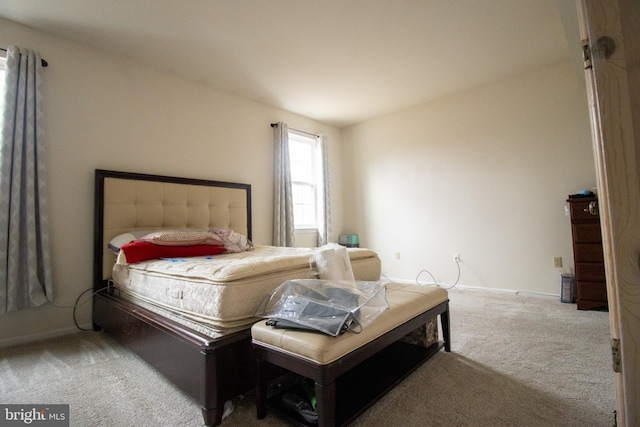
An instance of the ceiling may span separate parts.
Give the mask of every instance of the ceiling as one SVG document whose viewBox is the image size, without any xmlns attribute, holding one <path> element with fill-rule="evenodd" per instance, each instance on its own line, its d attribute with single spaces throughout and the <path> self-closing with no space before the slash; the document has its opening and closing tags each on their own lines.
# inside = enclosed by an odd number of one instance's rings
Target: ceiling
<svg viewBox="0 0 640 427">
<path fill-rule="evenodd" d="M 0 17 L 103 50 L 133 58 L 142 63 L 227 91 L 340 127 L 405 108 L 547 64 L 570 58 L 570 46 L 578 29 L 573 27 L 575 2 L 569 0 L 179 0 L 0 0 Z M 571 36 L 568 44 L 565 34 L 567 28 Z"/>
</svg>

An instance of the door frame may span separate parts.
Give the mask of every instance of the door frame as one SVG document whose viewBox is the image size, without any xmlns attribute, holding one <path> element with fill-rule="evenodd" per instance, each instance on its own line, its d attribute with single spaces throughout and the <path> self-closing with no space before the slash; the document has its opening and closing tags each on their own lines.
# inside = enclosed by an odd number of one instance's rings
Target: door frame
<svg viewBox="0 0 640 427">
<path fill-rule="evenodd" d="M 577 0 L 581 39 L 588 39 L 586 51 L 590 53 L 591 67 L 585 69 L 590 113 L 602 228 L 612 341 L 619 339 L 620 370 L 614 373 L 617 399 L 617 424 L 621 426 L 640 426 L 640 170 L 640 119 L 633 120 L 633 116 L 640 118 L 640 2 L 636 0 Z"/>
</svg>

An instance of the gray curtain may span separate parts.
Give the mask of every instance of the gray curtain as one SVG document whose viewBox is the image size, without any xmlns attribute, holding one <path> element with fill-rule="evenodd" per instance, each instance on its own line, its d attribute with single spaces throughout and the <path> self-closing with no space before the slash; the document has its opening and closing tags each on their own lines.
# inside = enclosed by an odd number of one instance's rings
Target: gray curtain
<svg viewBox="0 0 640 427">
<path fill-rule="evenodd" d="M 317 206 L 319 206 L 318 231 L 318 247 L 332 242 L 331 227 L 329 174 L 328 161 L 327 146 L 324 135 L 318 135 L 318 141 L 320 153 L 319 154 L 320 164 L 318 168 L 320 175 L 318 178 L 318 201 Z"/>
<path fill-rule="evenodd" d="M 293 212 L 293 202 L 291 176 L 289 151 L 288 136 L 288 128 L 285 123 L 279 122 L 274 127 L 274 144 L 275 148 L 274 165 L 274 201 L 273 224 L 273 245 L 278 246 L 295 247 L 295 230 Z"/>
<path fill-rule="evenodd" d="M 45 180 L 45 161 L 40 72 L 42 65 L 40 56 L 32 51 L 9 46 L 7 52 L 5 74 L 4 104 L 0 142 L 0 314 L 41 305 L 53 301 L 53 290 L 49 251 L 49 237 Z"/>
</svg>

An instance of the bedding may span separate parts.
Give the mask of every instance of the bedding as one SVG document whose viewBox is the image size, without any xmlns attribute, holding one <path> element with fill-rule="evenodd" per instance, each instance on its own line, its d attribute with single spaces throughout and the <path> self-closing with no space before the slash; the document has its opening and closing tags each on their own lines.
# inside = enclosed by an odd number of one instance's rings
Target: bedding
<svg viewBox="0 0 640 427">
<path fill-rule="evenodd" d="M 204 257 L 174 257 L 127 264 L 116 264 L 112 273 L 114 289 L 125 299 L 138 303 L 160 314 L 170 314 L 179 322 L 192 327 L 194 322 L 202 325 L 201 329 L 216 337 L 248 327 L 257 320 L 257 314 L 261 305 L 277 286 L 289 279 L 317 277 L 315 267 L 311 265 L 311 261 L 321 248 L 291 248 L 257 245 L 252 250 Z M 380 280 L 380 260 L 375 252 L 362 248 L 351 248 L 348 252 L 357 280 Z"/>
<path fill-rule="evenodd" d="M 132 243 L 146 243 L 140 246 L 146 247 L 152 244 L 161 246 L 178 247 L 205 245 L 223 246 L 227 252 L 240 252 L 252 249 L 252 244 L 247 238 L 231 230 L 220 230 L 216 229 L 206 230 L 197 230 L 182 229 L 178 230 L 133 231 L 117 235 L 109 241 L 108 247 L 114 254 L 119 255 L 122 249 L 127 249 Z M 139 262 L 140 260 L 135 261 L 129 258 L 129 262 Z M 181 255 L 184 256 L 199 256 L 197 255 Z M 119 262 L 126 262 L 126 259 Z M 163 255 L 156 257 L 163 257 Z"/>
<path fill-rule="evenodd" d="M 221 245 L 202 244 L 186 246 L 169 246 L 161 245 L 145 241 L 134 241 L 122 246 L 119 253 L 117 265 L 122 265 L 130 263 L 138 263 L 146 260 L 179 257 L 192 257 L 218 255 L 226 251 L 225 247 Z"/>
</svg>

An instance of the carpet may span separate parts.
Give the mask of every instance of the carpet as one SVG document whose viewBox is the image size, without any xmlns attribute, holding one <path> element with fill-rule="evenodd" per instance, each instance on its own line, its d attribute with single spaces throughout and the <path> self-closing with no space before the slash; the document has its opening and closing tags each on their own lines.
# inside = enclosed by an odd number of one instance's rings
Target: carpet
<svg viewBox="0 0 640 427">
<path fill-rule="evenodd" d="M 577 311 L 574 304 L 563 304 L 554 298 L 470 290 L 451 289 L 450 294 L 452 353 L 439 352 L 353 422 L 353 426 L 575 426 L 610 426 L 614 425 L 615 391 L 611 366 L 609 313 L 596 311 Z M 4 403 L 33 404 L 69 404 L 71 426 L 203 426 L 199 405 L 175 387 L 135 355 L 104 334 L 97 332 L 80 332 L 72 335 L 0 349 L 0 401 Z M 233 400 L 234 410 L 223 422 L 222 426 L 282 426 L 288 424 L 271 413 L 263 420 L 256 420 L 253 394 L 249 393 Z"/>
</svg>

